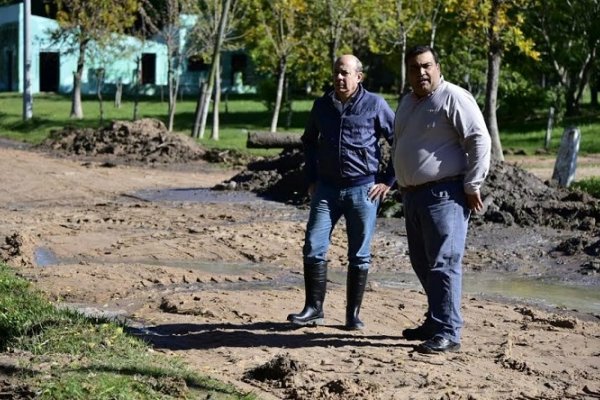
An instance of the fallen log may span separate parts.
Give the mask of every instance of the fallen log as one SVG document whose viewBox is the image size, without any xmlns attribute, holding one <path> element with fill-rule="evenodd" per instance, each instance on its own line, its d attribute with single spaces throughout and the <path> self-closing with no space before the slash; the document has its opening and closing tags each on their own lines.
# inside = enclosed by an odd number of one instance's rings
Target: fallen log
<svg viewBox="0 0 600 400">
<path fill-rule="evenodd" d="M 247 144 L 247 148 L 261 148 L 266 149 L 273 148 L 296 149 L 294 148 L 302 149 L 301 135 L 297 133 L 282 133 L 262 131 L 248 131 Z"/>
</svg>

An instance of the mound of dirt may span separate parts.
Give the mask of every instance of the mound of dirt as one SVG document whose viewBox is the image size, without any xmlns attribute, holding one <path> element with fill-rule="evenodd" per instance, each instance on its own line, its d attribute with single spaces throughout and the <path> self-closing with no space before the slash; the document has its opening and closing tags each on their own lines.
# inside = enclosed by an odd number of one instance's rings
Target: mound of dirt
<svg viewBox="0 0 600 400">
<path fill-rule="evenodd" d="M 522 226 L 544 225 L 559 229 L 565 229 L 598 232 L 600 220 L 600 201 L 582 191 L 558 187 L 552 182 L 544 182 L 532 174 L 514 165 L 494 161 L 489 175 L 482 189 L 482 195 L 487 206 L 484 217 L 487 221 L 503 223 L 507 225 L 515 224 Z"/>
<path fill-rule="evenodd" d="M 180 164 L 198 160 L 240 166 L 245 165 L 245 169 L 229 180 L 215 186 L 214 189 L 251 191 L 274 200 L 299 205 L 307 204 L 307 183 L 302 169 L 304 164 L 302 151 L 297 149 L 285 149 L 276 157 L 256 159 L 231 150 L 206 150 L 189 137 L 168 132 L 161 121 L 154 119 L 144 119 L 136 121 L 113 121 L 109 127 L 96 130 L 67 128 L 54 132 L 41 144 L 40 148 L 63 154 L 93 157 L 109 157 L 114 162 L 136 162 L 150 164 Z M 482 216 L 474 216 L 473 223 L 480 224 L 489 222 L 526 227 L 538 225 L 583 232 L 589 237 L 576 242 L 562 243 L 558 249 L 565 248 L 565 253 L 583 251 L 590 255 L 597 255 L 600 251 L 600 240 L 591 238 L 600 235 L 600 201 L 580 191 L 561 188 L 550 182 L 545 182 L 518 166 L 507 163 L 494 162 L 481 194 L 485 200 L 486 210 Z M 382 215 L 397 217 L 403 216 L 400 198 L 393 192 L 382 208 Z M 389 146 L 382 143 L 383 160 L 388 160 Z"/>
<path fill-rule="evenodd" d="M 143 119 L 135 121 L 114 121 L 107 127 L 99 129 L 66 127 L 62 130 L 54 131 L 39 145 L 41 149 L 65 154 L 81 156 L 105 156 L 111 158 L 118 158 L 122 161 L 130 161 L 148 163 L 177 163 L 202 159 L 207 152 L 191 138 L 178 134 L 168 132 L 165 126 L 161 121 L 154 119 Z"/>
<path fill-rule="evenodd" d="M 551 182 L 544 182 L 536 176 L 515 165 L 501 162 L 494 162 L 481 193 L 487 207 L 483 216 L 474 216 L 474 224 L 480 224 L 488 222 L 526 227 L 539 225 L 584 232 L 594 236 L 600 235 L 600 200 L 578 190 L 562 188 Z M 308 199 L 306 193 L 307 183 L 303 174 L 303 157 L 300 150 L 285 150 L 276 157 L 249 163 L 246 169 L 221 185 L 217 185 L 216 189 L 232 189 L 249 190 L 272 199 L 297 204 L 305 203 Z M 382 208 L 382 212 L 385 216 L 402 217 L 402 209 L 397 191 L 393 191 Z M 588 240 L 577 242 L 583 251 L 591 255 L 598 252 L 600 241 Z"/>
<path fill-rule="evenodd" d="M 279 354 L 271 360 L 263 365 L 258 366 L 247 371 L 245 375 L 245 379 L 250 380 L 256 380 L 262 382 L 269 382 L 274 385 L 281 387 L 285 387 L 289 386 L 289 380 L 293 378 L 293 376 L 305 370 L 307 366 L 303 363 L 293 359 L 289 354 Z"/>
<path fill-rule="evenodd" d="M 37 148 L 58 155 L 82 157 L 88 159 L 97 159 L 116 164 L 141 164 L 164 165 L 183 164 L 201 160 L 211 163 L 218 163 L 233 166 L 241 166 L 256 158 L 234 150 L 205 149 L 190 137 L 180 134 L 169 132 L 162 121 L 150 118 L 133 121 L 114 121 L 107 127 L 98 129 L 67 127 L 61 130 L 52 131 L 48 138 L 43 141 Z"/>
<path fill-rule="evenodd" d="M 214 189 L 221 190 L 225 190 L 229 189 L 250 191 L 277 201 L 285 202 L 299 205 L 308 202 L 307 190 L 308 184 L 302 169 L 304 164 L 303 153 L 295 148 L 291 150 L 284 150 L 279 156 L 252 161 L 247 164 L 246 168 L 229 180 L 215 186 Z"/>
<path fill-rule="evenodd" d="M 378 398 L 378 386 L 359 379 L 337 379 L 326 383 L 320 387 L 316 388 L 305 363 L 295 360 L 287 353 L 278 355 L 266 363 L 246 371 L 244 377 L 245 381 L 257 381 L 274 388 L 283 388 L 287 394 L 286 398 L 299 400 L 309 398 L 335 400 L 369 400 Z"/>
</svg>

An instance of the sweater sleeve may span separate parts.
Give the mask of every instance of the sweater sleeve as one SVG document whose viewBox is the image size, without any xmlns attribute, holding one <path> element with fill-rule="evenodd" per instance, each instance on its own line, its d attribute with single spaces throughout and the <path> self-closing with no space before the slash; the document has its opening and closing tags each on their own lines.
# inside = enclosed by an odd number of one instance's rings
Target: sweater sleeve
<svg viewBox="0 0 600 400">
<path fill-rule="evenodd" d="M 454 91 L 449 116 L 454 126 L 461 136 L 461 143 L 467 156 L 467 168 L 464 181 L 464 189 L 466 193 L 473 194 L 478 192 L 489 171 L 491 156 L 491 139 L 482 114 L 477 103 L 471 94 L 465 90 L 457 87 Z"/>
</svg>

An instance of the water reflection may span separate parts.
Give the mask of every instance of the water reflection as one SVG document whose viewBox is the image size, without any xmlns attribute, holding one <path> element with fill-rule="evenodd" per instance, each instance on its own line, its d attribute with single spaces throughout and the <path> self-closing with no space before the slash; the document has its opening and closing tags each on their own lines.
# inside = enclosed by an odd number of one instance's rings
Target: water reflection
<svg viewBox="0 0 600 400">
<path fill-rule="evenodd" d="M 59 262 L 57 256 L 53 253 L 51 249 L 44 247 L 37 247 L 34 252 L 34 259 L 37 266 L 42 267 L 46 267 L 58 264 Z"/>
<path fill-rule="evenodd" d="M 581 286 L 560 282 L 515 276 L 509 274 L 478 272 L 465 274 L 463 280 L 463 290 L 466 295 L 481 295 L 491 298 L 521 301 L 545 307 L 557 307 L 589 313 L 600 314 L 600 290 L 595 286 Z M 414 273 L 396 273 L 374 273 L 372 279 L 376 280 L 383 286 L 389 287 L 422 289 Z"/>
<path fill-rule="evenodd" d="M 503 273 L 476 272 L 465 274 L 463 285 L 465 295 L 481 295 L 490 298 L 521 301 L 546 307 L 557 307 L 600 315 L 600 291 L 597 286 L 580 286 L 553 281 L 521 277 Z M 302 285 L 302 276 L 273 266 L 254 263 L 229 263 L 183 260 L 153 260 L 135 260 L 136 263 L 151 265 L 161 265 L 213 273 L 221 273 L 233 275 L 246 275 L 250 272 L 273 277 L 274 281 L 267 282 L 269 286 Z M 413 272 L 372 272 L 368 278 L 384 287 L 403 289 L 422 289 Z M 66 260 L 61 260 L 48 248 L 40 247 L 35 250 L 35 263 L 42 268 L 69 262 Z M 259 280 L 228 282 L 226 290 L 246 289 L 264 289 L 265 282 Z M 345 285 L 346 274 L 345 270 L 332 270 L 328 271 L 328 279 L 337 284 Z"/>
</svg>

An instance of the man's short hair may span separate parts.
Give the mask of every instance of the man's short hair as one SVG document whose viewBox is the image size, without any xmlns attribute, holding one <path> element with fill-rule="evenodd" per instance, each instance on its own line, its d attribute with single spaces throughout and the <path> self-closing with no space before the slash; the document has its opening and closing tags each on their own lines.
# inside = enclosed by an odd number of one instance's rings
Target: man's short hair
<svg viewBox="0 0 600 400">
<path fill-rule="evenodd" d="M 427 45 L 416 45 L 408 50 L 405 56 L 404 60 L 405 64 L 408 64 L 408 61 L 414 57 L 427 52 L 431 52 L 434 58 L 434 61 L 439 65 L 439 61 L 437 52 L 431 47 Z"/>
<path fill-rule="evenodd" d="M 355 72 L 359 73 L 363 72 L 363 65 L 359 58 L 351 54 L 348 55 L 344 55 L 347 56 L 351 56 L 355 61 Z M 342 56 L 340 56 L 336 58 L 334 65 L 337 65 L 339 62 Z"/>
</svg>

